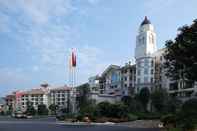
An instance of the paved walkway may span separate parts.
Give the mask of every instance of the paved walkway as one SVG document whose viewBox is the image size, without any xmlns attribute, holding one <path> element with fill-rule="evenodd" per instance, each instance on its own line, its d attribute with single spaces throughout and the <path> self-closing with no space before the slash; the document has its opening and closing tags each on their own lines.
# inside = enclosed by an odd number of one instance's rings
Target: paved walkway
<svg viewBox="0 0 197 131">
<path fill-rule="evenodd" d="M 126 126 L 133 128 L 158 128 L 158 125 L 162 123 L 158 120 L 136 120 L 138 121 L 129 122 L 125 122 L 117 124 L 117 125 L 121 125 Z"/>
</svg>

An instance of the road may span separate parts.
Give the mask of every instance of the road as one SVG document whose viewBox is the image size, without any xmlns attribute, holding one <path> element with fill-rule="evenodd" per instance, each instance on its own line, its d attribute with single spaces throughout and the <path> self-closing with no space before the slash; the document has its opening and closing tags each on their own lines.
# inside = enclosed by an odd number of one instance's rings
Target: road
<svg viewBox="0 0 197 131">
<path fill-rule="evenodd" d="M 0 120 L 0 131 L 160 131 L 157 129 L 132 129 L 128 127 L 118 126 L 106 126 L 102 125 L 97 126 L 89 125 L 82 125 L 78 126 L 74 125 L 65 125 L 62 123 L 55 121 L 55 119 L 51 118 L 40 119 L 36 120 L 37 119 L 29 120 L 19 120 L 7 118 L 2 119 L 1 117 Z"/>
</svg>

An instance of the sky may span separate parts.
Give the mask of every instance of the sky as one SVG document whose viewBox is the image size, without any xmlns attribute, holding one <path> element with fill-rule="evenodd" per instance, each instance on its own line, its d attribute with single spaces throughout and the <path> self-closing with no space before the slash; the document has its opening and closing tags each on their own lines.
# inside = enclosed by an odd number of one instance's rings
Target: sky
<svg viewBox="0 0 197 131">
<path fill-rule="evenodd" d="M 134 53 L 136 37 L 139 27 L 145 16 L 149 18 L 155 29 L 157 36 L 157 44 L 158 48 L 164 48 L 166 40 L 175 38 L 178 28 L 184 25 L 190 25 L 197 16 L 196 0 L 111 0 L 0 0 L 0 96 L 3 96 L 15 90 L 24 90 L 37 87 L 43 83 L 47 83 L 52 86 L 56 86 L 68 84 L 68 61 L 69 53 L 73 47 L 77 53 L 77 84 L 81 84 L 88 81 L 88 77 L 102 73 L 110 64 L 114 64 L 122 66 L 129 61 L 134 61 Z"/>
</svg>

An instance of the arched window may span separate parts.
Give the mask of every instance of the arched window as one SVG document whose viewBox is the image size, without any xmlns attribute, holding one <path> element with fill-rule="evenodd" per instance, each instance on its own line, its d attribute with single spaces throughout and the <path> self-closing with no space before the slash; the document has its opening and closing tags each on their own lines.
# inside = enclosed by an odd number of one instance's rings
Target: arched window
<svg viewBox="0 0 197 131">
<path fill-rule="evenodd" d="M 151 40 L 152 42 L 150 43 L 154 44 L 154 37 L 152 33 L 151 36 Z"/>
</svg>

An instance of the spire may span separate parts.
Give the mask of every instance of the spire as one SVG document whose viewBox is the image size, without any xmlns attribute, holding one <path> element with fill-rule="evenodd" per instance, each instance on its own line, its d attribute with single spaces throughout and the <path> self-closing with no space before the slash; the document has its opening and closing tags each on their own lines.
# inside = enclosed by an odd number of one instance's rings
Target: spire
<svg viewBox="0 0 197 131">
<path fill-rule="evenodd" d="M 151 24 L 151 23 L 148 19 L 146 15 L 142 23 L 141 22 L 141 26 L 145 25 L 146 24 Z"/>
</svg>

